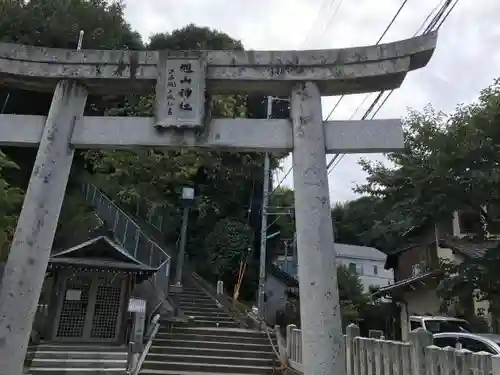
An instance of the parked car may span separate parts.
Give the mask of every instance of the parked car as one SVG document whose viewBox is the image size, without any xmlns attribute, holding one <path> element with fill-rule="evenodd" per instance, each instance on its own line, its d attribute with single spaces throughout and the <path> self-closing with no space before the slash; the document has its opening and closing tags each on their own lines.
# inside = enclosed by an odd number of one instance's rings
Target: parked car
<svg viewBox="0 0 500 375">
<path fill-rule="evenodd" d="M 466 320 L 462 319 L 448 317 L 436 316 L 410 316 L 410 329 L 411 331 L 415 330 L 419 328 L 423 328 L 428 331 L 434 334 L 438 333 L 451 332 L 473 332 L 469 324 Z"/>
<path fill-rule="evenodd" d="M 500 334 L 478 334 L 458 332 L 450 332 L 446 333 L 440 333 L 433 335 L 434 346 L 443 347 L 450 347 L 469 350 L 473 352 L 486 352 L 495 355 L 500 355 Z"/>
</svg>

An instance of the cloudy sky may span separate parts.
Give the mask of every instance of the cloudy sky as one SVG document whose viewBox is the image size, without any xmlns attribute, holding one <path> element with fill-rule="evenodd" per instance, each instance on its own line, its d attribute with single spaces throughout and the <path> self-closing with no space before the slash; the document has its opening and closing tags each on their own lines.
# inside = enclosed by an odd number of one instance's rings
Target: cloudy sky
<svg viewBox="0 0 500 375">
<path fill-rule="evenodd" d="M 336 48 L 375 44 L 403 0 L 182 0 L 125 0 L 127 19 L 143 36 L 146 41 L 152 33 L 169 31 L 182 27 L 189 23 L 218 29 L 243 42 L 246 49 L 261 50 L 274 50 Z M 458 103 L 468 103 L 475 100 L 480 90 L 492 83 L 500 74 L 500 0 L 461 0 L 441 29 L 437 49 L 430 63 L 426 68 L 409 74 L 401 88 L 395 92 L 378 113 L 378 118 L 392 118 L 404 116 L 408 107 L 421 109 L 430 102 L 437 109 L 452 111 Z M 358 183 L 363 183 L 365 176 L 356 163 L 361 155 L 346 155 L 339 163 L 329 176 L 331 201 L 342 201 L 357 198 L 351 189 Z M 413 36 L 432 9 L 442 2 L 441 0 L 410 0 L 383 40 L 389 42 Z M 349 119 L 366 95 L 356 95 L 345 98 L 332 115 L 331 119 Z M 323 99 L 323 112 L 326 117 L 337 100 L 332 97 Z M 376 95 L 372 94 L 353 118 L 360 118 Z M 373 160 L 384 160 L 381 155 L 363 155 Z M 283 185 L 293 186 L 291 173 Z M 283 168 L 286 172 L 291 165 L 291 160 L 287 160 Z"/>
</svg>

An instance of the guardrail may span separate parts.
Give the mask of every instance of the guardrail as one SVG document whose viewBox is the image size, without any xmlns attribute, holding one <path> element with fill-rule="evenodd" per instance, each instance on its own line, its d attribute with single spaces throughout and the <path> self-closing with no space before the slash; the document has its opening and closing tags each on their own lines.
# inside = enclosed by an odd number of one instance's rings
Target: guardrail
<svg viewBox="0 0 500 375">
<path fill-rule="evenodd" d="M 121 209 L 108 197 L 95 186 L 92 184 L 84 184 L 83 191 L 87 201 L 96 208 L 97 215 L 114 231 L 115 239 L 126 250 L 137 259 L 150 267 L 159 269 L 154 276 L 154 280 L 166 289 L 168 286 L 171 258 L 157 243 L 152 240 L 141 230 L 140 226 Z"/>
</svg>

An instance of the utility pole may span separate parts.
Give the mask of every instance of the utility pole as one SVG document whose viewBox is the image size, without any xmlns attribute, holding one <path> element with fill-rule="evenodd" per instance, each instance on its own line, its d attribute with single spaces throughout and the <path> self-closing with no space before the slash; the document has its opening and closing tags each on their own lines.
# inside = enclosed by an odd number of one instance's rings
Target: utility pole
<svg viewBox="0 0 500 375">
<path fill-rule="evenodd" d="M 266 255 L 268 210 L 270 173 L 270 156 L 267 151 L 264 156 L 264 165 L 263 188 L 262 206 L 261 213 L 261 232 L 260 255 L 259 285 L 258 296 L 258 309 L 259 315 L 262 319 L 264 316 L 264 311 L 265 299 L 264 301 L 265 291 L 266 265 Z M 273 97 L 268 95 L 267 100 L 267 119 L 272 118 L 272 111 Z"/>
<path fill-rule="evenodd" d="M 187 237 L 187 232 L 189 213 L 190 208 L 195 198 L 194 188 L 190 187 L 182 187 L 182 199 L 181 201 L 183 206 L 182 225 L 181 230 L 180 243 L 178 255 L 176 266 L 175 283 L 175 315 L 179 317 L 180 311 L 180 295 L 183 289 L 182 284 L 183 272 L 185 256 Z"/>
</svg>

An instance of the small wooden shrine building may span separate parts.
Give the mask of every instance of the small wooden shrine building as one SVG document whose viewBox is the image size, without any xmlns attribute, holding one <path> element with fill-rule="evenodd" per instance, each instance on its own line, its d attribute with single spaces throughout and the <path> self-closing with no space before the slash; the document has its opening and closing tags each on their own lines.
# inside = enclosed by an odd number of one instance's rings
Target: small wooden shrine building
<svg viewBox="0 0 500 375">
<path fill-rule="evenodd" d="M 42 329 L 38 331 L 42 341 L 58 341 L 77 343 L 105 342 L 118 345 L 126 343 L 128 301 L 135 286 L 152 276 L 157 270 L 144 264 L 132 256 L 121 246 L 107 236 L 98 236 L 66 250 L 53 254 L 50 259 L 44 288 L 47 292 L 45 300 L 48 305 L 48 312 L 45 317 Z"/>
</svg>

